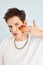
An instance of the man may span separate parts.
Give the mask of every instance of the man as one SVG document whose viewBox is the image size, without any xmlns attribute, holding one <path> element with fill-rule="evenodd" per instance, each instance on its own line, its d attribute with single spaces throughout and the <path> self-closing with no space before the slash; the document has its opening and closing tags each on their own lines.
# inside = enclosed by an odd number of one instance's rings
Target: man
<svg viewBox="0 0 43 65">
<path fill-rule="evenodd" d="M 27 25 L 26 20 L 25 21 L 26 16 L 25 12 L 22 10 L 20 10 L 16 8 L 12 8 L 8 9 L 8 10 L 5 15 L 4 18 L 8 25 L 9 29 L 12 34 L 12 37 L 9 38 L 2 41 L 2 43 L 0 45 L 0 65 L 43 65 L 43 38 L 30 36 L 29 34 L 31 31 L 32 35 L 33 33 L 35 31 L 38 31 L 37 32 L 36 36 L 39 32 L 39 28 L 38 30 L 34 24 L 33 28 L 32 27 Z M 32 30 L 33 30 L 35 30 L 33 32 Z M 35 26 L 35 27 L 34 28 L 34 26 Z M 21 30 L 21 28 L 22 28 L 22 29 Z"/>
</svg>

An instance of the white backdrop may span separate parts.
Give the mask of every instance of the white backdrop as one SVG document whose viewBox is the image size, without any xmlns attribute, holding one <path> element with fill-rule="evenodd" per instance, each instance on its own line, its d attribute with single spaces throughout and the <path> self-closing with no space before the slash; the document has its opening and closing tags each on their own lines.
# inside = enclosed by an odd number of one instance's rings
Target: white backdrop
<svg viewBox="0 0 43 65">
<path fill-rule="evenodd" d="M 8 8 L 14 7 L 18 7 L 17 8 L 25 10 L 26 14 L 26 18 L 28 22 L 29 25 L 31 25 L 33 20 L 35 19 L 38 27 L 41 29 L 43 29 L 43 0 L 0 0 L 0 42 L 5 38 L 9 37 L 11 35 L 9 31 L 8 30 L 7 24 L 5 22 L 3 18 L 4 15 Z"/>
</svg>

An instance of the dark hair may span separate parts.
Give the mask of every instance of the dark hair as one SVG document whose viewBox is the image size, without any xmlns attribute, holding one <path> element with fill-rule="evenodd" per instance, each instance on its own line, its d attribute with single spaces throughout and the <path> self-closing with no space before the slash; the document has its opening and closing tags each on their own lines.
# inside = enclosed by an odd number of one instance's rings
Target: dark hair
<svg viewBox="0 0 43 65">
<path fill-rule="evenodd" d="M 22 10 L 20 10 L 16 8 L 9 8 L 7 12 L 5 14 L 4 18 L 7 23 L 7 20 L 11 18 L 11 17 L 18 16 L 23 23 L 26 17 L 26 15 L 24 11 Z"/>
</svg>

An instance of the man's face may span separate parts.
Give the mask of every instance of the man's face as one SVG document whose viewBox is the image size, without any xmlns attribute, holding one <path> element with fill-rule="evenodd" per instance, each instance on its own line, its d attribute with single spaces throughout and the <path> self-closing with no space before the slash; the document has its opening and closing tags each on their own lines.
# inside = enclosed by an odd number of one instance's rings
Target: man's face
<svg viewBox="0 0 43 65">
<path fill-rule="evenodd" d="M 7 20 L 7 22 L 9 29 L 13 35 L 14 37 L 18 37 L 22 35 L 22 33 L 19 29 L 18 26 L 19 28 L 22 24 L 23 26 L 23 23 L 20 19 L 19 17 L 15 16 Z"/>
</svg>

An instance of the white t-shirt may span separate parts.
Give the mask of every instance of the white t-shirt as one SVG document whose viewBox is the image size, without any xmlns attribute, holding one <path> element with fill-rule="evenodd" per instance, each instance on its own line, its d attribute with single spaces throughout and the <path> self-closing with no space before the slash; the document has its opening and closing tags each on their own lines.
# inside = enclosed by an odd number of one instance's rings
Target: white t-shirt
<svg viewBox="0 0 43 65">
<path fill-rule="evenodd" d="M 43 65 L 43 38 L 39 38 L 33 37 L 30 36 L 28 39 L 28 43 L 27 44 L 23 49 L 19 49 L 19 50 L 15 47 L 14 43 L 14 39 L 12 38 L 7 39 L 3 40 L 1 44 L 0 45 L 0 65 Z M 16 41 L 17 46 L 20 47 L 21 45 L 21 47 L 25 44 L 26 40 L 18 42 Z"/>
</svg>

